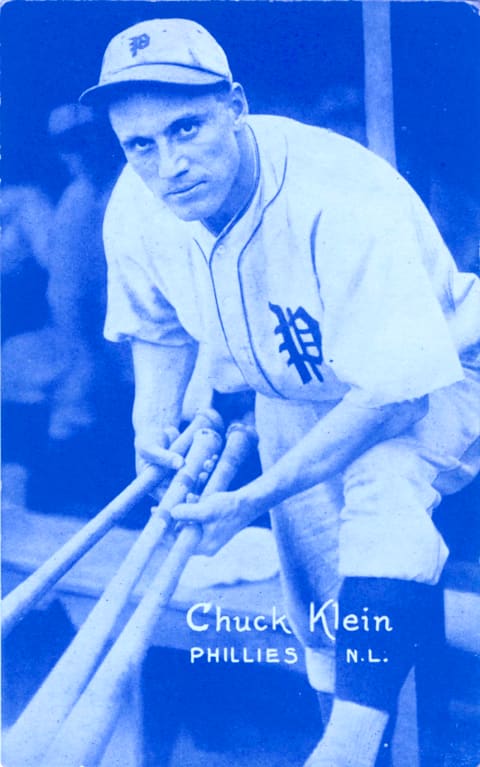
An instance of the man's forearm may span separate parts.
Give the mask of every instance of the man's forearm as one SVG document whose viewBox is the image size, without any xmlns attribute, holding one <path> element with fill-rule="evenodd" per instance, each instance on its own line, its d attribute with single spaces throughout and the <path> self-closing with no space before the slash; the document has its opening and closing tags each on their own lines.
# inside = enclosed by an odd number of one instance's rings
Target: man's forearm
<svg viewBox="0 0 480 767">
<path fill-rule="evenodd" d="M 340 472 L 367 449 L 377 443 L 401 432 L 424 416 L 428 408 L 428 398 L 381 408 L 366 408 L 356 406 L 345 399 L 335 407 L 304 436 L 301 441 L 280 458 L 273 466 L 252 482 L 237 491 L 241 501 L 260 514 L 289 497 L 327 480 Z"/>
<path fill-rule="evenodd" d="M 132 417 L 136 438 L 136 447 L 152 453 L 156 444 L 160 443 L 164 429 L 170 426 L 179 426 L 184 396 L 195 365 L 196 355 L 196 346 L 188 344 L 180 347 L 170 347 L 135 341 L 132 346 L 135 380 L 135 397 Z"/>
</svg>

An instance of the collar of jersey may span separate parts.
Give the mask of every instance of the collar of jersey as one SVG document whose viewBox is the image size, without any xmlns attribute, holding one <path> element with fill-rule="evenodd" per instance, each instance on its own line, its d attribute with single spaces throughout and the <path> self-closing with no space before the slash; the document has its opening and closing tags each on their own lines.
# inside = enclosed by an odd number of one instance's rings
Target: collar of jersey
<svg viewBox="0 0 480 767">
<path fill-rule="evenodd" d="M 263 212 L 277 195 L 283 186 L 287 161 L 286 140 L 284 135 L 281 131 L 275 130 L 276 126 L 268 126 L 271 120 L 275 121 L 279 118 L 269 116 L 250 115 L 246 124 L 253 143 L 255 167 L 254 172 L 254 180 L 249 198 L 238 212 L 217 236 L 213 234 L 209 228 L 199 221 L 190 223 L 197 231 L 197 238 L 203 241 L 206 250 L 210 250 L 212 245 L 221 241 L 238 223 L 240 226 L 247 213 L 254 212 L 249 209 L 255 206 L 260 217 Z M 249 222 L 250 228 L 253 222 Z"/>
<path fill-rule="evenodd" d="M 252 131 L 257 149 L 264 207 L 267 207 L 283 186 L 287 161 L 287 142 L 282 127 L 281 118 L 269 115 L 251 115 L 248 119 L 248 125 Z"/>
<path fill-rule="evenodd" d="M 254 170 L 253 174 L 253 178 L 249 194 L 245 202 L 234 216 L 225 226 L 217 236 L 213 233 L 205 222 L 200 222 L 212 235 L 217 242 L 225 236 L 244 215 L 249 208 L 256 194 L 258 188 L 260 173 L 260 166 L 258 146 L 254 133 L 249 124 L 247 124 L 248 137 L 253 151 Z"/>
</svg>

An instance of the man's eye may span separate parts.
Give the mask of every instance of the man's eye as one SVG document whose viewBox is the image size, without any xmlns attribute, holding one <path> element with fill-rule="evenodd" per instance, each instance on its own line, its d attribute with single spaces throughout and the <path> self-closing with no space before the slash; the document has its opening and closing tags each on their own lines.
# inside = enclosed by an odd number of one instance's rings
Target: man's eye
<svg viewBox="0 0 480 767">
<path fill-rule="evenodd" d="M 154 142 L 146 138 L 138 137 L 127 142 L 126 149 L 131 152 L 144 153 L 152 148 Z"/>
<path fill-rule="evenodd" d="M 177 135 L 181 138 L 190 138 L 195 135 L 198 130 L 199 125 L 196 120 L 190 120 L 180 123 L 177 130 Z"/>
</svg>

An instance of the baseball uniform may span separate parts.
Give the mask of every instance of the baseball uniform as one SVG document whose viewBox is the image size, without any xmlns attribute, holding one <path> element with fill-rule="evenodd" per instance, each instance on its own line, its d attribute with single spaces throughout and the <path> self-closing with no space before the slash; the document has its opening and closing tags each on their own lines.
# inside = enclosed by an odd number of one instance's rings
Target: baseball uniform
<svg viewBox="0 0 480 767">
<path fill-rule="evenodd" d="M 344 397 L 366 409 L 430 395 L 429 415 L 397 438 L 381 442 L 354 461 L 342 475 L 290 498 L 272 512 L 273 526 L 279 547 L 290 618 L 304 644 L 316 650 L 329 643 L 325 635 L 310 633 L 306 608 L 311 601 L 320 604 L 338 592 L 339 576 L 376 576 L 436 583 L 448 552 L 430 517 L 443 492 L 454 492 L 478 472 L 480 421 L 480 283 L 473 274 L 460 274 L 422 202 L 405 181 L 388 164 L 354 142 L 324 130 L 279 117 L 255 116 L 248 118 L 249 134 L 256 156 L 256 184 L 250 200 L 217 238 L 200 222 L 181 221 L 151 193 L 130 167 L 125 168 L 111 197 L 103 231 L 108 265 L 108 310 L 104 334 L 111 340 L 136 339 L 175 346 L 194 338 L 201 345 L 211 386 L 221 391 L 255 390 L 257 424 L 263 468 L 268 468 Z"/>
</svg>

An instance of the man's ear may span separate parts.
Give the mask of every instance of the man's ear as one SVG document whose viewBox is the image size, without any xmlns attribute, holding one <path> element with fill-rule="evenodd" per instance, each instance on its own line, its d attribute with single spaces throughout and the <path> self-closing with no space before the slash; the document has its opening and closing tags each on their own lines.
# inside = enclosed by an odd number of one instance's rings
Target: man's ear
<svg viewBox="0 0 480 767">
<path fill-rule="evenodd" d="M 244 90 L 241 84 L 235 82 L 233 83 L 228 97 L 229 99 L 229 108 L 233 114 L 234 122 L 234 128 L 238 130 L 242 128 L 249 110 L 247 101 Z"/>
</svg>

